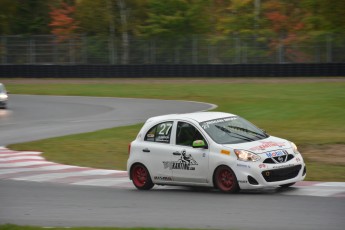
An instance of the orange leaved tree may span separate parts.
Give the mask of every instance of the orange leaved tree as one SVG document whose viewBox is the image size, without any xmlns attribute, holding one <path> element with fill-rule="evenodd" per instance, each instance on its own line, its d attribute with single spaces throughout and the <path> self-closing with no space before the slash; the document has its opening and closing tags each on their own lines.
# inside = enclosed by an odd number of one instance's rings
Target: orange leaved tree
<svg viewBox="0 0 345 230">
<path fill-rule="evenodd" d="M 51 12 L 49 13 L 52 20 L 50 24 L 48 25 L 52 28 L 51 33 L 57 36 L 57 42 L 63 42 L 69 39 L 74 37 L 77 29 L 78 27 L 78 22 L 74 19 L 75 7 L 76 6 L 71 6 L 66 3 L 63 0 L 60 5 L 57 7 L 51 7 Z"/>
</svg>

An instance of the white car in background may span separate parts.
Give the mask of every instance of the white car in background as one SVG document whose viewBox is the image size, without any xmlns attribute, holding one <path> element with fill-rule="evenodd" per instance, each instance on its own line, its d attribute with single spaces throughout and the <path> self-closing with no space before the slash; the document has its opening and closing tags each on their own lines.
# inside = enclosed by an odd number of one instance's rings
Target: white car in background
<svg viewBox="0 0 345 230">
<path fill-rule="evenodd" d="M 7 92 L 4 85 L 1 82 L 0 85 L 0 108 L 6 109 L 7 108 L 7 104 L 8 98 Z"/>
<path fill-rule="evenodd" d="M 155 117 L 148 119 L 133 142 L 129 146 L 129 158 L 127 164 L 129 176 L 135 186 L 141 190 L 149 190 L 155 185 L 173 185 L 214 187 L 224 192 L 234 193 L 241 189 L 253 189 L 276 186 L 288 187 L 305 178 L 306 174 L 306 166 L 302 157 L 294 143 L 277 137 L 271 136 L 248 121 L 234 114 L 218 112 L 199 112 L 187 114 L 175 114 Z"/>
</svg>

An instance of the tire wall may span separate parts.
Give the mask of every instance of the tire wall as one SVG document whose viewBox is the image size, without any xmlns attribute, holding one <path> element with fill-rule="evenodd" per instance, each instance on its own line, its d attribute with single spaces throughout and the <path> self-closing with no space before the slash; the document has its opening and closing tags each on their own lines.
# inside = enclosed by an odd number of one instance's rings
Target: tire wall
<svg viewBox="0 0 345 230">
<path fill-rule="evenodd" d="M 303 77 L 330 76 L 345 76 L 345 63 L 321 63 L 316 64 L 245 64 L 223 65 L 0 65 L 0 77 L 13 78 L 76 78 L 80 77 L 85 78 L 120 78 L 171 77 L 258 77 Z"/>
</svg>

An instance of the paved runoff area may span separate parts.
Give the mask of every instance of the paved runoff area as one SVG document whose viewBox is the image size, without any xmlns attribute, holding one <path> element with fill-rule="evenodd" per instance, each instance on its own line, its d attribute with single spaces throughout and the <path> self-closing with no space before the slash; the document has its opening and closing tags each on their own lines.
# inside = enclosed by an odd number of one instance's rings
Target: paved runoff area
<svg viewBox="0 0 345 230">
<path fill-rule="evenodd" d="M 134 188 L 131 182 L 128 178 L 128 173 L 125 171 L 97 169 L 93 168 L 65 165 L 47 161 L 42 157 L 40 152 L 28 151 L 14 151 L 0 146 L 0 180 L 8 180 L 27 181 L 40 182 L 59 183 L 86 186 L 100 186 L 122 188 Z M 287 189 L 279 194 L 289 195 L 308 196 L 335 197 L 345 198 L 345 182 L 321 182 L 303 181 L 294 185 L 292 189 Z M 164 186 L 164 189 L 177 188 L 172 186 Z M 259 190 L 262 192 L 272 192 L 272 190 Z M 155 186 L 156 189 L 162 189 L 162 186 Z"/>
</svg>

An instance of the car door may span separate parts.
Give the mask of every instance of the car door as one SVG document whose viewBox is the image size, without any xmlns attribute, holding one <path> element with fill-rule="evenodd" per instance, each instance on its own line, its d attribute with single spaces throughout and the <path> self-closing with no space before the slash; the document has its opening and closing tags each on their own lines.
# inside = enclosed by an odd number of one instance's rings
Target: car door
<svg viewBox="0 0 345 230">
<path fill-rule="evenodd" d="M 173 146 L 174 150 L 172 153 L 173 159 L 171 162 L 170 167 L 172 171 L 173 180 L 177 182 L 196 183 L 207 183 L 207 177 L 209 161 L 209 150 L 206 148 L 193 148 L 192 145 L 193 141 L 198 140 L 202 140 L 206 143 L 206 140 L 199 130 L 193 125 L 190 123 L 182 121 L 177 122 L 174 144 Z"/>
<path fill-rule="evenodd" d="M 171 143 L 170 143 L 173 124 L 173 121 L 167 121 L 155 125 L 149 129 L 145 135 L 143 143 L 141 147 L 142 154 L 145 154 L 145 163 L 148 168 L 152 178 L 155 182 L 164 181 L 172 181 L 172 171 L 167 166 L 167 162 L 170 162 L 171 160 L 173 148 Z"/>
</svg>

